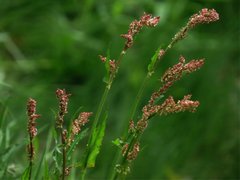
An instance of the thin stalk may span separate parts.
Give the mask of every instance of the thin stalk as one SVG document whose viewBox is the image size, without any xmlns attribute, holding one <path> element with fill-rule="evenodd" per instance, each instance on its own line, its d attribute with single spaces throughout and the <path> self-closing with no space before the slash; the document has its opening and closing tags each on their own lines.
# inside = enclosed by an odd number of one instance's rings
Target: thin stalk
<svg viewBox="0 0 240 180">
<path fill-rule="evenodd" d="M 140 88 L 136 97 L 135 103 L 134 103 L 132 111 L 130 116 L 130 120 L 133 120 L 138 106 L 141 99 L 143 93 L 145 89 L 147 83 L 150 76 L 146 75 L 148 76 L 145 76 L 145 77 Z"/>
<path fill-rule="evenodd" d="M 33 142 L 33 138 L 31 135 L 29 136 L 30 142 L 29 146 L 30 144 L 30 150 L 31 154 L 30 152 L 29 163 L 29 180 L 31 180 L 32 173 L 33 159 L 33 144 L 32 140 Z"/>
<path fill-rule="evenodd" d="M 87 153 L 86 156 L 83 169 L 81 174 L 81 178 L 80 179 L 84 180 L 87 172 L 87 161 L 90 154 L 89 149 L 90 151 L 90 147 L 89 146 L 92 139 L 93 132 L 94 130 L 97 126 L 103 110 L 109 93 L 111 88 L 111 86 L 113 82 L 118 71 L 114 72 L 116 73 L 110 75 L 110 78 L 107 84 L 103 93 L 98 107 L 97 110 L 96 116 L 95 116 L 92 127 L 91 126 L 90 136 L 88 140 L 86 152 Z M 116 63 L 117 71 L 120 66 L 120 64 L 126 52 L 126 51 L 122 50 L 120 54 L 118 60 L 117 59 Z"/>
<path fill-rule="evenodd" d="M 66 164 L 66 145 L 64 135 L 62 130 L 61 131 L 62 146 L 62 180 L 66 179 L 65 178 L 65 174 Z"/>
</svg>

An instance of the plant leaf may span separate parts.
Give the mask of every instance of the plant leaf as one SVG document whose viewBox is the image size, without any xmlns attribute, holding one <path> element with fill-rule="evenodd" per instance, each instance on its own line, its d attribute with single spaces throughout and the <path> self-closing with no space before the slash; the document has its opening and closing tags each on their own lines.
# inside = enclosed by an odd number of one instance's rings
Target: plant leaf
<svg viewBox="0 0 240 180">
<path fill-rule="evenodd" d="M 95 129 L 94 129 L 93 133 L 93 137 L 90 143 L 90 153 L 87 160 L 87 167 L 89 167 L 90 168 L 95 166 L 95 162 L 98 154 L 99 154 L 103 139 L 105 132 L 106 124 L 106 120 L 108 116 L 107 113 L 106 113 L 103 120 L 99 126 Z"/>
<path fill-rule="evenodd" d="M 30 167 L 28 166 L 24 171 L 22 176 L 21 179 L 22 180 L 29 180 L 30 174 Z"/>
<path fill-rule="evenodd" d="M 114 140 L 111 142 L 118 147 L 121 148 L 122 148 L 123 142 L 120 138 L 118 138 Z"/>
<path fill-rule="evenodd" d="M 80 133 L 74 137 L 74 140 L 71 144 L 67 152 L 67 158 L 68 160 L 71 159 L 72 154 L 74 150 L 80 141 L 82 139 L 87 136 L 87 134 L 88 128 L 84 130 Z"/>
<path fill-rule="evenodd" d="M 52 141 L 52 130 L 51 128 L 48 132 L 48 135 L 46 141 L 46 146 L 44 150 L 40 159 L 40 161 L 35 169 L 36 169 L 36 170 L 33 176 L 33 179 L 40 179 L 43 177 L 39 176 L 42 174 L 43 168 L 42 170 L 43 164 L 43 160 L 45 160 L 44 164 L 45 163 L 47 163 L 47 157 L 46 159 L 47 154 L 50 150 L 50 148 Z M 45 164 L 44 167 L 46 166 Z M 45 172 L 45 169 L 44 170 Z"/>
<path fill-rule="evenodd" d="M 156 51 L 154 55 L 152 56 L 151 61 L 148 66 L 148 72 L 150 73 L 154 72 L 154 68 L 157 61 L 159 52 L 161 48 L 160 46 Z"/>
<path fill-rule="evenodd" d="M 49 169 L 47 160 L 45 160 L 44 167 L 44 178 L 42 179 L 47 180 L 49 180 L 50 179 L 49 174 Z"/>
</svg>

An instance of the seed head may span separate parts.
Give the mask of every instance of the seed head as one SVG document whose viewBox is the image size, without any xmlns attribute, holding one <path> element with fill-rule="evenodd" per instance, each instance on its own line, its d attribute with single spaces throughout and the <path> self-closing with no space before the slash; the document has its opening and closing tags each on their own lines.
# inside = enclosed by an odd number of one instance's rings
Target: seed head
<svg viewBox="0 0 240 180">
<path fill-rule="evenodd" d="M 67 113 L 68 103 L 70 94 L 67 94 L 65 90 L 63 89 L 64 90 L 60 89 L 57 89 L 56 94 L 57 97 L 59 101 L 59 107 L 58 118 L 56 122 L 58 128 L 62 128 L 64 119 L 63 119 L 65 114 Z"/>
<path fill-rule="evenodd" d="M 34 99 L 30 98 L 29 99 L 27 104 L 27 108 L 28 122 L 28 132 L 31 138 L 35 137 L 37 134 L 36 121 L 35 123 L 36 119 L 37 119 L 41 116 L 37 114 L 35 114 L 36 112 L 36 101 Z"/>
<path fill-rule="evenodd" d="M 128 32 L 127 34 L 123 34 L 120 36 L 124 38 L 125 39 L 126 39 L 124 50 L 124 52 L 133 45 L 133 40 L 135 35 L 139 33 L 143 26 L 150 27 L 155 27 L 158 23 L 160 19 L 160 17 L 153 17 L 151 16 L 153 15 L 144 13 L 144 15 L 139 19 L 141 20 L 135 20 L 131 23 L 130 23 Z"/>
<path fill-rule="evenodd" d="M 216 11 L 215 9 L 209 9 L 205 8 L 201 10 L 198 14 L 194 14 L 194 15 L 190 17 L 188 24 L 189 27 L 192 28 L 197 25 L 200 24 L 210 23 L 215 21 L 219 20 L 219 15 Z"/>
</svg>

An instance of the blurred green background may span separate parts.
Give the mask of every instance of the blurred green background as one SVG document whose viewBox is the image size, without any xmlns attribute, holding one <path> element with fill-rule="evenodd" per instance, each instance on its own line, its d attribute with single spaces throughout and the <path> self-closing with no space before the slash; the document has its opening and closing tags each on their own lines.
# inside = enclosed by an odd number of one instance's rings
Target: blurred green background
<svg viewBox="0 0 240 180">
<path fill-rule="evenodd" d="M 0 94 L 1 136 L 6 135 L 9 141 L 4 142 L 6 147 L 10 147 L 23 141 L 27 136 L 26 128 L 27 120 L 25 110 L 27 98 L 32 97 L 38 101 L 38 111 L 42 116 L 38 123 L 38 127 L 44 127 L 39 134 L 39 151 L 35 160 L 40 161 L 41 152 L 44 148 L 45 137 L 50 127 L 54 125 L 54 117 L 52 110 L 57 110 L 57 102 L 54 91 L 58 88 L 64 88 L 71 93 L 69 112 L 67 117 L 69 121 L 76 110 L 81 105 L 84 111 L 90 111 L 95 112 L 102 93 L 104 89 L 103 77 L 105 72 L 104 67 L 98 57 L 99 53 L 105 55 L 109 48 L 112 59 L 117 58 L 124 44 L 124 40 L 119 35 L 127 32 L 129 23 L 138 18 L 145 12 L 161 17 L 159 25 L 153 29 L 144 29 L 138 36 L 133 47 L 129 50 L 122 63 L 108 99 L 109 118 L 102 150 L 97 160 L 96 168 L 89 171 L 88 179 L 105 179 L 112 165 L 117 148 L 110 142 L 121 135 L 124 126 L 127 122 L 137 92 L 146 73 L 146 67 L 151 57 L 159 45 L 166 46 L 177 31 L 187 22 L 189 17 L 203 8 L 215 8 L 220 15 L 220 20 L 215 23 L 199 26 L 193 29 L 187 38 L 180 42 L 167 54 L 159 65 L 158 70 L 145 91 L 138 114 L 140 116 L 142 107 L 147 101 L 152 92 L 160 86 L 159 75 L 170 66 L 177 62 L 179 55 L 184 55 L 188 60 L 206 57 L 206 62 L 202 69 L 184 78 L 176 84 L 168 93 L 179 99 L 188 94 L 193 94 L 193 100 L 199 100 L 201 104 L 196 113 L 183 113 L 153 118 L 142 139 L 142 150 L 132 168 L 128 179 L 239 179 L 240 160 L 239 155 L 239 90 L 240 86 L 239 31 L 239 0 L 200 0 L 196 1 L 184 0 L 105 0 L 101 1 L 93 0 L 71 0 L 67 1 L 49 0 L 36 1 L 28 0 L 20 0 L 16 1 L 0 0 Z M 5 162 L 7 169 L 6 178 L 11 179 L 18 177 L 27 165 L 26 151 L 24 146 L 20 146 L 10 154 Z"/>
</svg>

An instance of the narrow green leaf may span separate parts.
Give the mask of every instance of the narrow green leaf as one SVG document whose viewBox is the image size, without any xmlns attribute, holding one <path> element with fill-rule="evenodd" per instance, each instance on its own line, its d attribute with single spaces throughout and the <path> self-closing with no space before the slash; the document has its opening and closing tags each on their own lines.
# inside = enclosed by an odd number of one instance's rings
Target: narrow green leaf
<svg viewBox="0 0 240 180">
<path fill-rule="evenodd" d="M 4 135 L 3 134 L 2 130 L 0 128 L 0 147 L 4 147 L 2 145 Z"/>
<path fill-rule="evenodd" d="M 45 160 L 44 167 L 44 178 L 42 179 L 46 180 L 50 180 L 49 173 L 49 169 L 47 160 Z"/>
<path fill-rule="evenodd" d="M 35 174 L 33 176 L 34 179 L 41 179 L 41 176 L 40 175 L 42 174 L 43 168 L 42 170 L 43 165 L 43 161 L 44 159 L 46 164 L 47 161 L 45 157 L 47 156 L 47 154 L 50 150 L 49 151 L 52 141 L 52 130 L 51 128 L 48 132 L 48 134 L 47 138 L 45 142 L 46 142 L 46 148 L 44 150 L 40 159 L 40 161 L 37 166 Z"/>
<path fill-rule="evenodd" d="M 54 148 L 53 155 L 53 160 L 55 164 L 55 168 L 57 171 L 57 173 L 61 172 L 61 168 L 62 158 L 61 151 L 59 146 L 57 146 Z"/>
<path fill-rule="evenodd" d="M 90 147 L 90 153 L 87 160 L 87 167 L 93 167 L 95 166 L 95 162 L 98 154 L 99 154 L 103 139 L 105 132 L 106 125 L 106 121 L 108 116 L 107 113 L 106 113 L 103 120 L 99 126 L 94 130 L 93 135 L 92 142 L 91 140 Z"/>
<path fill-rule="evenodd" d="M 157 61 L 159 52 L 161 48 L 160 46 L 152 57 L 151 60 L 151 61 L 148 66 L 148 72 L 152 73 L 154 71 L 154 67 Z"/>
<path fill-rule="evenodd" d="M 72 117 L 71 119 L 71 123 L 73 121 L 77 118 L 78 114 L 80 114 L 81 110 L 83 107 L 81 105 L 75 112 Z"/>
<path fill-rule="evenodd" d="M 4 150 L 0 152 L 0 156 L 2 161 L 5 162 L 9 160 L 11 156 L 12 155 L 18 151 L 19 149 L 20 148 L 25 145 L 24 142 L 21 144 L 14 144 L 10 146 L 9 147 L 4 149 Z"/>
<path fill-rule="evenodd" d="M 2 130 L 4 122 L 6 118 L 8 109 L 7 108 L 6 104 L 5 106 L 3 102 L 0 102 L 0 127 Z"/>
<path fill-rule="evenodd" d="M 71 159 L 72 154 L 74 150 L 80 141 L 82 139 L 87 136 L 88 128 L 82 131 L 82 132 L 75 136 L 74 140 L 71 144 L 67 152 L 67 158 L 68 160 Z"/>
<path fill-rule="evenodd" d="M 27 167 L 24 171 L 22 176 L 21 179 L 22 180 L 29 180 L 30 172 L 30 167 Z"/>
<path fill-rule="evenodd" d="M 58 143 L 58 134 L 55 128 L 52 128 L 52 135 L 54 139 L 55 144 L 57 147 Z"/>
</svg>

